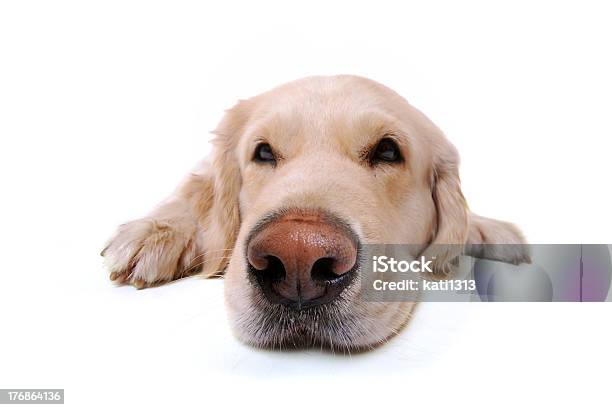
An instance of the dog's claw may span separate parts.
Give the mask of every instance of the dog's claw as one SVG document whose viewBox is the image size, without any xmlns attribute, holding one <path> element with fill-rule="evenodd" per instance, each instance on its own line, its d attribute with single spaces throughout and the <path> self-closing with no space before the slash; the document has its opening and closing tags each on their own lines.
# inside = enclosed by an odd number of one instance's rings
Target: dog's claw
<svg viewBox="0 0 612 410">
<path fill-rule="evenodd" d="M 129 275 L 125 272 L 110 272 L 110 280 L 119 284 L 131 283 L 136 289 L 142 289 L 146 287 L 146 282 L 142 279 L 136 279 L 130 280 Z"/>
<path fill-rule="evenodd" d="M 112 272 L 110 275 L 110 280 L 118 284 L 123 284 L 129 280 L 129 276 L 127 273 L 123 272 Z"/>
</svg>

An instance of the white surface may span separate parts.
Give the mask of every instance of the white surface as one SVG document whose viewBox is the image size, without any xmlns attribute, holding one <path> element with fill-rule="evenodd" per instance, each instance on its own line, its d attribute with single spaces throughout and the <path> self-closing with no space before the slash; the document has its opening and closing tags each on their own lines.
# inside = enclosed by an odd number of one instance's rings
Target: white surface
<svg viewBox="0 0 612 410">
<path fill-rule="evenodd" d="M 410 6 L 305 3 L 298 5 L 223 2 L 224 6 L 170 2 L 45 2 L 7 1 L 0 5 L 0 168 L 2 187 L 0 314 L 0 388 L 66 388 L 66 408 L 149 406 L 163 408 L 221 406 L 220 399 L 249 406 L 327 408 L 330 404 L 430 408 L 605 407 L 608 402 L 612 304 L 431 304 L 420 306 L 411 325 L 387 346 L 369 354 L 346 357 L 317 352 L 261 352 L 241 345 L 230 335 L 225 316 L 221 280 L 208 281 L 192 278 L 160 288 L 138 291 L 109 284 L 98 252 L 117 224 L 141 215 L 172 189 L 186 171 L 208 152 L 207 135 L 230 104 L 283 82 L 310 74 L 354 73 L 368 76 L 391 86 L 434 120 L 456 144 L 463 158 L 462 175 L 465 196 L 476 213 L 518 222 L 533 243 L 611 242 L 610 156 L 612 73 L 610 10 L 580 1 L 571 6 L 555 2 L 521 5 L 430 1 Z"/>
</svg>

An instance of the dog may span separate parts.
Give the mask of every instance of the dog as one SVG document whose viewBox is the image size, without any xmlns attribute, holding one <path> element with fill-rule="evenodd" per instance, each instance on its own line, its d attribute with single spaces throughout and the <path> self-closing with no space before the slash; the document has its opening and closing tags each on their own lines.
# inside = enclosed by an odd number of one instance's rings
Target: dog
<svg viewBox="0 0 612 410">
<path fill-rule="evenodd" d="M 480 243 L 523 244 L 526 240 L 514 225 L 470 213 L 460 187 L 458 152 L 433 123 L 397 93 L 375 81 L 352 75 L 310 77 L 291 82 L 244 101 L 229 109 L 214 132 L 212 155 L 197 166 L 168 198 L 144 218 L 121 225 L 102 253 L 113 281 L 141 288 L 167 282 L 201 271 L 207 277 L 224 275 L 227 311 L 236 336 L 245 343 L 259 347 L 274 348 L 316 346 L 349 351 L 367 350 L 382 344 L 406 325 L 416 304 L 412 302 L 364 302 L 358 282 L 360 273 L 359 249 L 364 244 L 423 244 L 423 255 L 438 245 L 455 244 L 436 259 L 436 267 L 441 270 L 462 252 L 477 249 Z M 530 259 L 525 249 L 519 246 L 491 256 L 495 259 L 517 264 Z"/>
</svg>

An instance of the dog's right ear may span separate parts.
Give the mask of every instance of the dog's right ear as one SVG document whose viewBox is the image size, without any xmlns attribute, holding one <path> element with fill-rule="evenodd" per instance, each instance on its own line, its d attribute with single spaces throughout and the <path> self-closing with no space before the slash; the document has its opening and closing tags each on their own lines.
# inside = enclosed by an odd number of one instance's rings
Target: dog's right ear
<svg viewBox="0 0 612 410">
<path fill-rule="evenodd" d="M 195 205 L 202 208 L 196 213 L 203 216 L 203 220 L 199 221 L 204 230 L 203 246 L 206 261 L 203 266 L 203 274 L 207 276 L 219 275 L 224 271 L 231 256 L 240 226 L 239 197 L 241 182 L 241 177 L 238 160 L 236 154 L 236 147 L 250 113 L 250 105 L 248 100 L 238 102 L 234 107 L 227 111 L 217 128 L 212 132 L 216 137 L 212 140 L 213 148 L 211 155 L 212 159 L 209 163 L 204 176 L 205 189 L 200 189 L 201 195 Z"/>
</svg>

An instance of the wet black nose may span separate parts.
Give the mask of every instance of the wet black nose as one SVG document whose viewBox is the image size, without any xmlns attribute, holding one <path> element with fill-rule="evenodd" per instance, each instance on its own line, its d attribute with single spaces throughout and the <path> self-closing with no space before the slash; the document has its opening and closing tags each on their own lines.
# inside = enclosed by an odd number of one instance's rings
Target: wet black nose
<svg viewBox="0 0 612 410">
<path fill-rule="evenodd" d="M 351 281 L 356 269 L 358 245 L 354 235 L 343 225 L 334 223 L 315 213 L 294 212 L 286 214 L 269 223 L 252 237 L 247 246 L 247 257 L 250 269 L 264 295 L 270 302 L 282 304 L 297 309 L 301 309 L 329 302 L 337 298 Z"/>
</svg>

